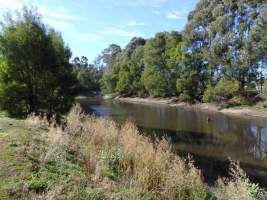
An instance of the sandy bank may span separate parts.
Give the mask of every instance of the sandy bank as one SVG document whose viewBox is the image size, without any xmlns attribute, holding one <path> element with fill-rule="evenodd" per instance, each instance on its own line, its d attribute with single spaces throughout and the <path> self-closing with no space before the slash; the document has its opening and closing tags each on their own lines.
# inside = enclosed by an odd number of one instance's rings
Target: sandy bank
<svg viewBox="0 0 267 200">
<path fill-rule="evenodd" d="M 227 115 L 233 115 L 243 117 L 247 116 L 256 117 L 266 117 L 267 119 L 267 109 L 262 108 L 258 107 L 252 107 L 246 106 L 236 107 L 230 108 L 220 109 L 220 106 L 214 104 L 208 103 L 191 104 L 185 103 L 177 102 L 175 98 L 154 98 L 148 97 L 150 98 L 129 97 L 122 97 L 118 98 L 115 98 L 117 101 L 130 103 L 143 104 L 155 104 L 166 105 L 174 107 L 178 107 L 188 109 L 193 109 L 208 112 L 218 112 L 223 113 Z"/>
</svg>

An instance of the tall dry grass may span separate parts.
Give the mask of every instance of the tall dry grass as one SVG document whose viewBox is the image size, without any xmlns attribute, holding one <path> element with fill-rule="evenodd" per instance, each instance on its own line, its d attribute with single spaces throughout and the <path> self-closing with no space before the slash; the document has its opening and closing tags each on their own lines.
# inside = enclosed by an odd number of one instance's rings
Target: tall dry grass
<svg viewBox="0 0 267 200">
<path fill-rule="evenodd" d="M 233 179 L 227 180 L 219 179 L 216 187 L 211 189 L 204 184 L 201 177 L 201 172 L 195 168 L 191 159 L 184 160 L 172 152 L 170 144 L 166 140 L 156 141 L 152 141 L 146 137 L 141 135 L 135 125 L 128 121 L 120 127 L 115 123 L 112 120 L 85 115 L 79 105 L 75 105 L 71 110 L 67 118 L 66 126 L 64 129 L 56 126 L 52 126 L 44 122 L 46 120 L 30 116 L 27 121 L 30 125 L 44 128 L 44 125 L 49 130 L 47 134 L 47 141 L 50 147 L 42 159 L 45 162 L 49 157 L 57 155 L 61 152 L 59 149 L 66 149 L 66 152 L 74 155 L 77 160 L 82 163 L 86 171 L 86 177 L 94 184 L 100 187 L 107 188 L 119 187 L 120 186 L 134 188 L 152 194 L 160 199 L 207 199 L 212 197 L 219 199 L 254 199 L 248 188 L 248 180 L 243 172 L 238 165 L 233 165 L 232 169 Z"/>
<path fill-rule="evenodd" d="M 149 139 L 141 135 L 134 124 L 128 121 L 120 129 L 113 121 L 102 118 L 97 118 L 93 116 L 85 116 L 79 106 L 75 106 L 71 111 L 67 119 L 67 130 L 76 146 L 77 154 L 82 157 L 87 169 L 88 175 L 91 175 L 94 181 L 102 181 L 105 176 L 105 170 L 111 170 L 122 185 L 139 188 L 146 192 L 150 192 L 165 199 L 204 199 L 206 194 L 206 189 L 201 179 L 199 171 L 194 167 L 190 160 L 188 163 L 172 153 L 170 145 L 166 140 L 153 142 Z"/>
</svg>

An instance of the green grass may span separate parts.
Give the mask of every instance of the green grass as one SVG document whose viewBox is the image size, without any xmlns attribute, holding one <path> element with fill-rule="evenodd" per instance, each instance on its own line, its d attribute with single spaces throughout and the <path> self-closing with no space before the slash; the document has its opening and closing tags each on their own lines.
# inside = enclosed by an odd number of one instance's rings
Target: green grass
<svg viewBox="0 0 267 200">
<path fill-rule="evenodd" d="M 26 168 L 27 168 L 29 163 L 23 162 L 17 152 L 19 143 L 23 142 L 24 136 L 28 134 L 28 129 L 24 126 L 24 121 L 7 118 L 2 112 L 0 115 L 0 174 L 0 199 L 11 199 L 10 193 L 12 193 L 12 191 L 20 181 L 20 172 Z"/>
</svg>

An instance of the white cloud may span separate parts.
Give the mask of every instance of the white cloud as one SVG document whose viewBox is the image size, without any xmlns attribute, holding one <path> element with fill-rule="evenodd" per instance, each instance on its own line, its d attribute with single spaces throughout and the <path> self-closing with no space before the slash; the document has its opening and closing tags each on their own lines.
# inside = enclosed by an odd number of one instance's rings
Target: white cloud
<svg viewBox="0 0 267 200">
<path fill-rule="evenodd" d="M 105 35 L 111 35 L 115 36 L 126 37 L 130 38 L 132 37 L 144 35 L 141 32 L 137 31 L 129 31 L 119 28 L 113 27 L 109 27 L 105 29 L 100 32 L 100 34 Z"/>
<path fill-rule="evenodd" d="M 176 10 L 177 11 L 171 11 L 166 14 L 167 18 L 172 19 L 180 19 L 182 16 L 180 12 Z"/>
<path fill-rule="evenodd" d="M 146 26 L 146 23 L 144 22 L 137 22 L 133 20 L 129 21 L 126 25 L 131 27 L 138 26 Z"/>
<path fill-rule="evenodd" d="M 81 41 L 88 41 L 92 42 L 99 41 L 103 40 L 110 36 L 120 37 L 131 38 L 137 36 L 142 36 L 143 34 L 139 31 L 128 31 L 122 28 L 112 27 L 108 27 L 97 33 L 87 33 L 73 32 L 71 31 L 66 34 L 69 34 L 73 39 Z"/>
<path fill-rule="evenodd" d="M 153 13 L 156 15 L 160 15 L 161 13 L 162 12 L 158 10 L 154 10 Z"/>
<path fill-rule="evenodd" d="M 55 28 L 57 30 L 62 31 L 66 31 L 71 28 L 73 27 L 73 23 L 61 20 L 56 20 L 49 18 L 44 18 L 45 25 L 46 24 L 47 24 L 51 27 Z"/>
<path fill-rule="evenodd" d="M 50 18 L 55 20 L 59 20 L 78 21 L 86 20 L 86 18 L 81 17 L 74 15 L 71 14 L 66 8 L 62 7 L 58 8 L 55 10 L 50 9 L 45 5 L 37 5 L 38 11 L 45 17 Z"/>
<path fill-rule="evenodd" d="M 74 39 L 82 41 L 98 41 L 103 39 L 104 38 L 103 35 L 94 33 L 71 33 L 71 34 L 73 38 Z"/>
<path fill-rule="evenodd" d="M 168 0 L 128 0 L 128 5 L 135 6 L 139 5 L 143 6 L 147 6 L 158 7 L 162 4 L 166 2 Z"/>
<path fill-rule="evenodd" d="M 23 7 L 23 2 L 18 0 L 0 0 L 0 7 L 1 9 L 5 9 L 14 10 L 19 9 Z"/>
<path fill-rule="evenodd" d="M 37 10 L 42 16 L 45 23 L 51 26 L 60 31 L 66 31 L 70 29 L 75 23 L 75 22 L 80 21 L 86 20 L 87 19 L 76 15 L 73 15 L 70 10 L 69 10 L 64 7 L 55 8 L 53 7 L 49 7 L 45 4 L 37 1 L 19 0 L 0 0 L 0 10 L 2 9 L 5 13 L 6 11 L 10 11 L 14 12 L 16 10 L 20 10 L 24 5 L 32 7 L 37 9 Z"/>
</svg>

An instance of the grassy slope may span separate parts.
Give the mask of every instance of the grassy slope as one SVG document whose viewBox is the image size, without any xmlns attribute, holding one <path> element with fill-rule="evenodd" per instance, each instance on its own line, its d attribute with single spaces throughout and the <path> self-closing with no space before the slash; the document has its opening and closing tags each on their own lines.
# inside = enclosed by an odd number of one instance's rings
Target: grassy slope
<svg viewBox="0 0 267 200">
<path fill-rule="evenodd" d="M 237 199 L 243 195 L 243 199 L 254 199 L 250 194 L 246 180 L 238 173 L 233 180 L 225 184 L 219 181 L 217 188 L 208 188 L 201 181 L 201 177 L 198 170 L 186 163 L 170 152 L 166 142 L 161 142 L 155 146 L 147 139 L 139 135 L 137 130 L 133 124 L 127 123 L 121 128 L 109 120 L 81 116 L 79 109 L 76 113 L 74 108 L 68 117 L 67 130 L 44 126 L 42 120 L 34 118 L 26 121 L 10 119 L 1 114 L 0 119 L 0 199 L 89 199 L 100 200 L 104 199 L 139 200 L 168 199 L 199 199 L 203 200 L 223 199 Z M 261 191 L 257 187 L 253 193 L 257 194 Z M 263 199 L 267 196 L 263 196 L 255 199 Z"/>
<path fill-rule="evenodd" d="M 9 190 L 21 180 L 21 171 L 26 169 L 30 162 L 25 162 L 18 152 L 18 148 L 23 141 L 23 138 L 29 133 L 29 129 L 25 128 L 24 121 L 20 120 L 11 119 L 4 116 L 4 114 L 1 114 L 0 119 L 0 199 L 10 199 L 9 195 L 7 190 Z"/>
<path fill-rule="evenodd" d="M 114 187 L 111 192 L 102 186 L 96 185 L 86 181 L 87 179 L 84 169 L 76 159 L 70 158 L 63 163 L 59 161 L 55 163 L 51 162 L 45 163 L 38 163 L 38 155 L 34 155 L 34 153 L 30 151 L 36 143 L 38 143 L 44 139 L 36 139 L 47 134 L 47 130 L 37 128 L 33 128 L 26 125 L 25 120 L 19 120 L 8 118 L 2 113 L 0 113 L 0 200 L 19 199 L 76 199 L 87 199 L 91 200 L 114 199 L 132 199 L 147 200 L 152 199 L 150 195 L 145 193 L 136 191 L 126 187 Z M 46 151 L 47 143 L 41 143 L 37 151 Z M 49 194 L 49 190 L 53 191 Z M 64 191 L 62 193 L 62 187 Z"/>
</svg>

